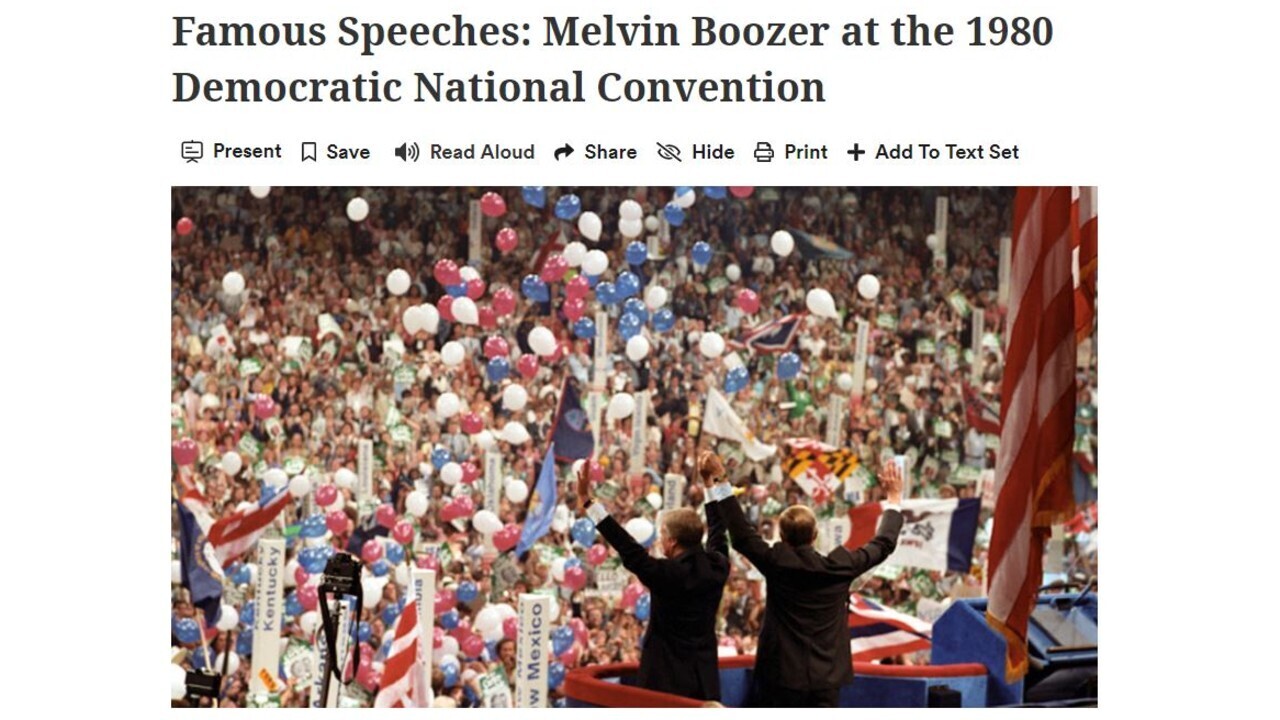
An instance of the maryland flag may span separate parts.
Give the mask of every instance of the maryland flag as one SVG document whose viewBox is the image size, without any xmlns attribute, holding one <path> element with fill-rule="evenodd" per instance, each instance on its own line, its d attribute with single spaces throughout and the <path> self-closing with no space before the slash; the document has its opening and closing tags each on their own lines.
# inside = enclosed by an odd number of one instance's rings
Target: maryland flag
<svg viewBox="0 0 1280 720">
<path fill-rule="evenodd" d="M 809 438 L 786 439 L 784 446 L 783 468 L 787 475 L 796 481 L 813 500 L 816 505 L 823 505 L 839 492 L 841 483 L 852 474 L 858 466 L 858 457 L 852 450 L 836 448 Z"/>
</svg>

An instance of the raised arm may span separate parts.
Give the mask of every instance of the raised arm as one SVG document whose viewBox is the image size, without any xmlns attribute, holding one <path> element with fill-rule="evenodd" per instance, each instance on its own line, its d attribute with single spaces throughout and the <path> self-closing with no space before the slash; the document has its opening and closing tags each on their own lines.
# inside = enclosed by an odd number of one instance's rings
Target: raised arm
<svg viewBox="0 0 1280 720">
<path fill-rule="evenodd" d="M 713 516 L 727 528 L 734 549 L 746 556 L 761 572 L 767 574 L 773 567 L 769 546 L 748 522 L 725 477 L 723 465 L 718 456 L 708 450 L 699 455 L 698 469 L 707 490 L 706 508 L 708 525 L 711 526 Z"/>
<path fill-rule="evenodd" d="M 592 499 L 588 469 L 585 462 L 578 477 L 579 497 L 583 503 L 587 503 L 586 515 L 594 524 L 607 543 L 618 552 L 625 568 L 636 576 L 647 587 L 652 588 L 662 585 L 666 577 L 664 564 L 649 554 L 648 550 L 639 544 L 609 513 L 603 504 Z"/>
<path fill-rule="evenodd" d="M 887 501 L 882 504 L 882 514 L 875 537 L 862 547 L 851 551 L 844 548 L 839 548 L 831 554 L 830 558 L 837 559 L 842 553 L 847 560 L 849 571 L 854 577 L 861 574 L 883 562 L 894 552 L 903 522 L 900 510 L 902 487 L 902 477 L 897 464 L 890 460 L 881 467 L 881 483 L 887 494 Z"/>
<path fill-rule="evenodd" d="M 708 552 L 720 553 L 727 558 L 729 549 L 726 528 L 719 509 L 719 504 L 715 502 L 706 502 L 704 506 L 708 531 L 706 546 Z"/>
</svg>

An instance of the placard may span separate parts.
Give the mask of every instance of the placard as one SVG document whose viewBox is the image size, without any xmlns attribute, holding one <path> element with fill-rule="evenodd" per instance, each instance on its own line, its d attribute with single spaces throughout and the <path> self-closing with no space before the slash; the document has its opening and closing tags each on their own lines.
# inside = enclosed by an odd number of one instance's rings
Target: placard
<svg viewBox="0 0 1280 720">
<path fill-rule="evenodd" d="M 278 670 L 281 649 L 280 641 L 284 615 L 283 601 L 286 543 L 285 538 L 261 538 L 258 542 L 258 575 L 255 593 L 255 603 L 252 666 L 250 676 L 250 692 L 270 692 L 270 687 L 261 677 L 264 670 L 270 678 L 274 678 Z"/>
<path fill-rule="evenodd" d="M 551 613 L 551 599 L 545 595 L 521 594 L 518 601 L 519 629 L 517 644 L 517 661 L 516 706 L 522 708 L 538 708 L 547 707 L 548 677 L 548 640 L 552 622 Z"/>
</svg>

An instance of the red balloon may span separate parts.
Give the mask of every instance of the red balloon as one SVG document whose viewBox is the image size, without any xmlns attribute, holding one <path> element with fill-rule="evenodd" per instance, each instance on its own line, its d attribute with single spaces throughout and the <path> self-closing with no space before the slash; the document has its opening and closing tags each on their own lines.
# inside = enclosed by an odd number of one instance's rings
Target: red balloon
<svg viewBox="0 0 1280 720">
<path fill-rule="evenodd" d="M 442 627 L 436 626 L 433 629 L 433 649 L 437 649 L 443 647 L 443 641 L 446 636 L 445 630 Z"/>
<path fill-rule="evenodd" d="M 463 471 L 463 477 L 462 482 L 465 484 L 473 484 L 480 476 L 480 470 L 473 462 L 465 462 L 460 465 Z"/>
<path fill-rule="evenodd" d="M 401 520 L 396 523 L 392 529 L 392 536 L 394 540 L 402 545 L 407 545 L 412 542 L 414 534 L 413 524 L 407 520 Z"/>
<path fill-rule="evenodd" d="M 521 526 L 509 523 L 493 535 L 493 544 L 498 551 L 504 552 L 513 548 L 519 541 L 522 531 Z"/>
<path fill-rule="evenodd" d="M 575 617 L 570 620 L 568 626 L 574 631 L 575 640 L 584 646 L 588 645 L 589 639 L 588 630 L 586 625 L 581 618 Z"/>
<path fill-rule="evenodd" d="M 194 229 L 194 223 L 189 217 L 183 217 L 178 220 L 176 227 L 178 235 L 183 236 L 189 235 Z"/>
<path fill-rule="evenodd" d="M 460 647 L 463 653 L 469 658 L 479 657 L 485 648 L 484 640 L 475 634 L 470 634 L 464 640 L 460 642 Z"/>
<path fill-rule="evenodd" d="M 559 656 L 559 659 L 566 668 L 576 667 L 579 656 L 579 650 L 578 645 L 575 644 Z"/>
<path fill-rule="evenodd" d="M 310 576 L 300 564 L 295 570 L 294 577 L 296 585 L 301 588 L 306 584 L 310 577 Z"/>
<path fill-rule="evenodd" d="M 494 292 L 493 299 L 493 308 L 498 316 L 505 316 L 511 314 L 514 310 L 516 306 L 516 298 L 514 293 L 509 287 L 502 287 Z"/>
<path fill-rule="evenodd" d="M 416 561 L 417 567 L 421 569 L 434 570 L 439 570 L 439 563 L 437 557 L 431 554 L 418 555 Z"/>
<path fill-rule="evenodd" d="M 482 213 L 488 217 L 499 217 L 506 213 L 506 206 L 504 198 L 496 192 L 489 191 L 485 193 L 481 198 L 480 202 Z"/>
<path fill-rule="evenodd" d="M 502 624 L 504 637 L 510 639 L 515 640 L 518 634 L 519 626 L 518 618 L 514 617 L 508 617 L 503 620 Z"/>
<path fill-rule="evenodd" d="M 522 356 L 517 363 L 517 368 L 522 377 L 529 379 L 536 375 L 539 369 L 539 362 L 537 356 L 531 352 Z"/>
<path fill-rule="evenodd" d="M 338 487 L 332 484 L 326 484 L 317 487 L 315 496 L 317 504 L 321 507 L 328 507 L 338 500 Z"/>
<path fill-rule="evenodd" d="M 318 606 L 318 591 L 315 586 L 305 585 L 300 585 L 297 591 L 297 596 L 303 608 L 308 611 L 315 610 Z"/>
<path fill-rule="evenodd" d="M 553 254 L 545 261 L 540 275 L 541 279 L 548 283 L 558 282 L 563 278 L 568 269 L 568 263 L 562 255 L 558 254 Z"/>
<path fill-rule="evenodd" d="M 436 304 L 440 317 L 445 320 L 452 322 L 454 321 L 451 308 L 454 298 L 451 296 L 445 295 L 438 300 Z"/>
<path fill-rule="evenodd" d="M 460 283 L 461 278 L 458 266 L 453 260 L 445 258 L 440 260 L 435 264 L 433 274 L 438 283 L 442 285 L 456 285 Z"/>
<path fill-rule="evenodd" d="M 346 529 L 348 518 L 342 510 L 335 510 L 326 514 L 325 518 L 326 522 L 326 526 L 333 534 L 340 534 Z"/>
<path fill-rule="evenodd" d="M 479 433 L 483 430 L 483 420 L 479 414 L 472 412 L 463 416 L 461 420 L 461 427 L 464 432 L 471 435 Z"/>
<path fill-rule="evenodd" d="M 483 279 L 477 278 L 466 282 L 466 296 L 473 300 L 479 300 L 485 293 L 487 286 Z"/>
<path fill-rule="evenodd" d="M 382 558 L 384 554 L 384 550 L 382 545 L 376 538 L 367 540 L 362 547 L 361 557 L 367 563 L 371 564 Z"/>
<path fill-rule="evenodd" d="M 390 529 L 396 524 L 396 514 L 394 506 L 388 503 L 384 503 L 377 508 L 375 516 L 378 524 L 385 528 Z"/>
<path fill-rule="evenodd" d="M 568 298 L 563 305 L 563 309 L 566 316 L 570 321 L 576 321 L 582 317 L 586 311 L 586 302 L 581 298 Z"/>
<path fill-rule="evenodd" d="M 629 608 L 633 607 L 640 596 L 644 594 L 645 590 L 641 585 L 633 583 L 626 586 L 622 594 L 622 603 L 623 607 Z"/>
<path fill-rule="evenodd" d="M 587 550 L 586 557 L 588 563 L 593 566 L 599 565 L 607 559 L 608 551 L 602 544 L 596 544 Z"/>
<path fill-rule="evenodd" d="M 374 669 L 370 657 L 368 662 L 362 658 L 360 669 L 358 674 L 357 681 L 364 689 L 370 692 L 376 691 L 380 684 L 382 677 L 382 673 Z"/>
<path fill-rule="evenodd" d="M 581 567 L 576 566 L 565 569 L 563 585 L 573 591 L 581 590 L 585 586 L 587 579 L 586 571 Z"/>
<path fill-rule="evenodd" d="M 510 252 L 516 248 L 518 244 L 518 235 L 511 227 L 505 227 L 498 231 L 495 240 L 495 244 L 500 251 L 504 253 Z"/>
<path fill-rule="evenodd" d="M 194 464 L 198 455 L 198 446 L 196 442 L 190 438 L 183 438 L 172 443 L 172 456 L 175 463 L 180 466 L 188 466 Z"/>
<path fill-rule="evenodd" d="M 478 308 L 478 322 L 480 327 L 485 330 L 491 330 L 497 328 L 497 314 L 493 308 L 486 305 Z"/>
<path fill-rule="evenodd" d="M 736 300 L 737 307 L 748 314 L 754 314 L 760 309 L 760 299 L 755 291 L 748 289 L 742 289 L 738 294 Z"/>
<path fill-rule="evenodd" d="M 438 616 L 454 608 L 456 604 L 456 597 L 453 591 L 448 589 L 444 589 L 436 593 L 434 604 L 435 614 Z"/>
<path fill-rule="evenodd" d="M 509 344 L 505 338 L 496 335 L 488 338 L 485 342 L 483 348 L 484 354 L 487 359 L 492 359 L 498 357 L 508 357 L 510 350 Z"/>
<path fill-rule="evenodd" d="M 598 483 L 604 481 L 604 466 L 594 459 L 588 460 L 589 477 L 592 482 Z"/>
<path fill-rule="evenodd" d="M 277 408 L 276 404 L 272 398 L 268 395 L 260 394 L 255 399 L 253 403 L 254 412 L 257 418 L 265 420 L 271 418 L 276 412 Z"/>
<path fill-rule="evenodd" d="M 730 186 L 729 191 L 735 198 L 744 199 L 752 195 L 754 187 L 748 186 L 742 186 L 736 187 Z"/>
<path fill-rule="evenodd" d="M 590 283 L 584 275 L 579 274 L 566 283 L 566 294 L 569 299 L 577 298 L 585 300 L 591 292 Z"/>
</svg>

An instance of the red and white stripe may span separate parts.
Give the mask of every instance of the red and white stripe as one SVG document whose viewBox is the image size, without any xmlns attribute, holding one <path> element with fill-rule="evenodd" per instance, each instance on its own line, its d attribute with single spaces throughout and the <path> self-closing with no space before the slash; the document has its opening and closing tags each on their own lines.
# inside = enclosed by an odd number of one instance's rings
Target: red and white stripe
<svg viewBox="0 0 1280 720">
<path fill-rule="evenodd" d="M 853 661 L 868 662 L 931 648 L 931 624 L 909 615 L 885 608 L 854 593 L 850 598 L 848 624 L 851 631 L 850 649 Z"/>
<path fill-rule="evenodd" d="M 1072 218 L 1073 276 L 1075 291 L 1075 323 L 1077 344 L 1092 334 L 1094 319 L 1096 313 L 1098 220 L 1097 191 L 1096 187 L 1075 187 L 1072 196 Z"/>
<path fill-rule="evenodd" d="M 995 516 L 988 561 L 988 620 L 1008 641 L 1006 676 L 1011 681 L 1025 674 L 1027 667 L 1026 642 L 1028 621 L 1041 580 L 1042 552 L 1050 523 L 1063 521 L 1072 508 L 1070 462 L 1074 428 L 1075 400 L 1074 367 L 1076 350 L 1072 266 L 1071 188 L 1019 188 L 1015 202 L 1007 331 L 1006 365 L 1002 384 L 1001 435 L 995 480 Z"/>
<path fill-rule="evenodd" d="M 264 506 L 236 512 L 229 516 L 214 521 L 207 531 L 207 537 L 220 563 L 225 567 L 252 549 L 266 530 L 292 499 L 287 489 L 275 494 Z"/>
<path fill-rule="evenodd" d="M 406 603 L 404 611 L 400 613 L 390 651 L 385 662 L 380 689 L 375 699 L 374 708 L 421 707 L 424 703 L 416 669 L 419 662 L 419 635 L 417 631 L 418 615 L 415 604 L 411 601 Z"/>
</svg>

